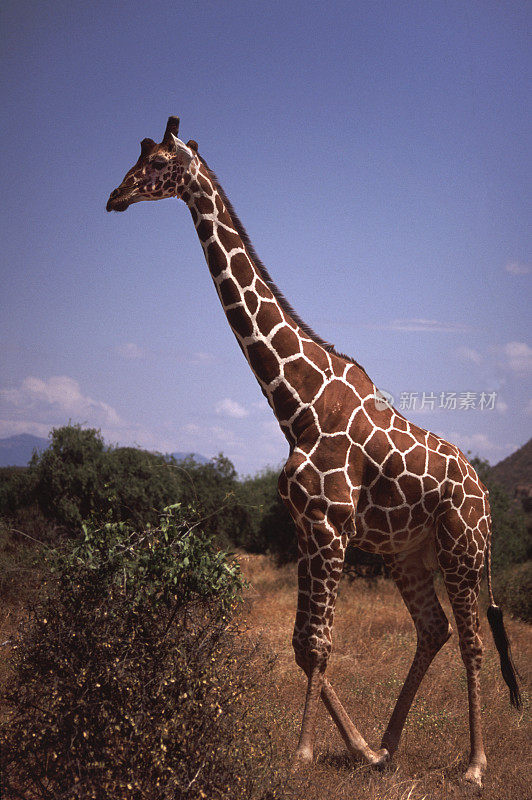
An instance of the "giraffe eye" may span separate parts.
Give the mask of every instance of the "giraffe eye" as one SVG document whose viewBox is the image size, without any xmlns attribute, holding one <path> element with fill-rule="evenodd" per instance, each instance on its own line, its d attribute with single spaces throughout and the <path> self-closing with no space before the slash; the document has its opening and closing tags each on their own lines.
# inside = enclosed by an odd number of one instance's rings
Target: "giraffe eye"
<svg viewBox="0 0 532 800">
<path fill-rule="evenodd" d="M 157 159 L 153 161 L 152 160 L 152 165 L 155 169 L 159 170 L 164 168 L 167 164 L 166 160 L 161 159 Z"/>
</svg>

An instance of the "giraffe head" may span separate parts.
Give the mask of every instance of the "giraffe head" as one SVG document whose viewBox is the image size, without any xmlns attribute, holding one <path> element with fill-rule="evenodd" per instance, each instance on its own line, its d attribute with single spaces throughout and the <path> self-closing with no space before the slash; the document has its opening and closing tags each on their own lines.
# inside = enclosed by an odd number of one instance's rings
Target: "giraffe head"
<svg viewBox="0 0 532 800">
<path fill-rule="evenodd" d="M 120 185 L 111 193 L 106 207 L 107 211 L 124 211 L 134 202 L 163 199 L 169 197 L 179 197 L 184 189 L 185 181 L 190 165 L 197 153 L 197 143 L 191 140 L 186 144 L 177 137 L 179 126 L 179 118 L 170 116 L 162 142 L 159 144 L 148 138 L 141 140 L 141 152 L 138 160 L 126 174 Z"/>
</svg>

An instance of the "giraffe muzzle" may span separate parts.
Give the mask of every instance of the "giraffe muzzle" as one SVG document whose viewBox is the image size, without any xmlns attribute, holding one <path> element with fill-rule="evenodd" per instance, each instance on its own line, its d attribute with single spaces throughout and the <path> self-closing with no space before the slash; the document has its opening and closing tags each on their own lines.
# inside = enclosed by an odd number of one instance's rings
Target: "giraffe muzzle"
<svg viewBox="0 0 532 800">
<path fill-rule="evenodd" d="M 126 210 L 129 206 L 131 201 L 127 198 L 121 197 L 120 189 L 116 189 L 111 192 L 108 201 L 106 205 L 106 209 L 108 212 L 113 211 L 122 212 Z"/>
</svg>

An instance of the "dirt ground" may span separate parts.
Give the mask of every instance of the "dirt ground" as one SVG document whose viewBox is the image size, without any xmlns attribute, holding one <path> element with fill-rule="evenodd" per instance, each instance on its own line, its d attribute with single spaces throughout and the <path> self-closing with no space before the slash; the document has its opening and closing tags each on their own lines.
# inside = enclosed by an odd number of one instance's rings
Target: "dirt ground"
<svg viewBox="0 0 532 800">
<path fill-rule="evenodd" d="M 528 800 L 532 795 L 531 731 L 529 699 L 532 627 L 506 616 L 514 657 L 522 678 L 524 709 L 521 713 L 509 706 L 508 691 L 500 673 L 498 657 L 485 616 L 487 603 L 483 602 L 481 619 L 485 651 L 482 673 L 484 734 L 488 766 L 482 791 L 460 780 L 466 767 L 469 743 L 466 680 L 455 634 L 438 654 L 422 684 L 407 721 L 400 746 L 390 766 L 381 773 L 349 758 L 338 732 L 322 706 L 318 722 L 315 764 L 292 778 L 294 795 L 303 800 L 428 800 L 480 796 L 488 800 Z M 381 579 L 374 582 L 344 579 L 340 586 L 335 623 L 333 652 L 327 675 L 354 722 L 370 745 L 377 748 L 416 647 L 412 621 L 392 581 Z M 296 575 L 293 565 L 277 570 L 265 556 L 243 556 L 241 563 L 250 585 L 247 595 L 247 621 L 253 634 L 264 636 L 277 656 L 271 715 L 278 744 L 289 759 L 296 746 L 307 682 L 295 664 L 290 643 L 296 600 Z M 451 622 L 451 610 L 444 591 L 438 592 Z"/>
</svg>

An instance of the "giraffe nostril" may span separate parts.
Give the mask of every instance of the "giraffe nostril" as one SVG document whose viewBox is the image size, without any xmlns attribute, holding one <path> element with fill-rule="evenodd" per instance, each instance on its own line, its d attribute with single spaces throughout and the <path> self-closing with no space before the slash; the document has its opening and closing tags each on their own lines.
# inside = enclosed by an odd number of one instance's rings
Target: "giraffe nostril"
<svg viewBox="0 0 532 800">
<path fill-rule="evenodd" d="M 112 191 L 110 195 L 110 198 L 115 198 L 119 193 L 118 189 L 116 189 Z"/>
</svg>

